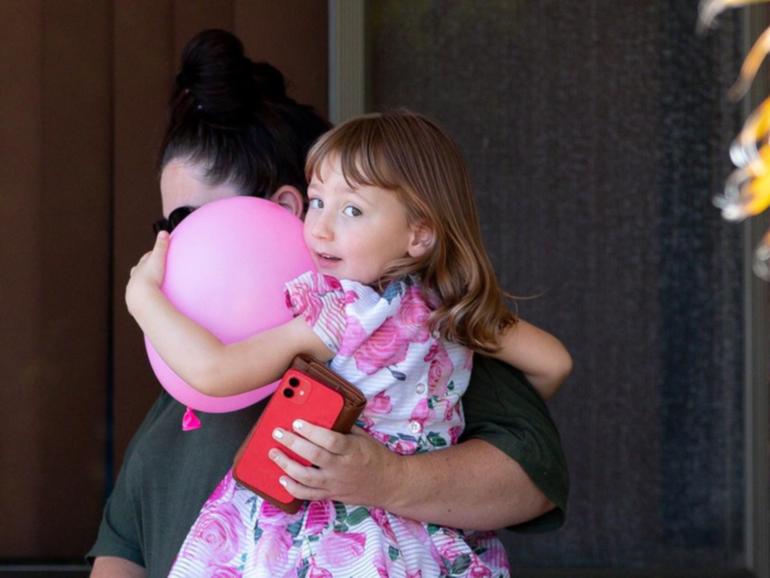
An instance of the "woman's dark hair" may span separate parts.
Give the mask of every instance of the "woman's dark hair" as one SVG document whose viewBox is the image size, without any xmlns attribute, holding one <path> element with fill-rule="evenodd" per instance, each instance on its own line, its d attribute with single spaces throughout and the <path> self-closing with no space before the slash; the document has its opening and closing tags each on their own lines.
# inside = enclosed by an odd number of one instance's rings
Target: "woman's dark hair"
<svg viewBox="0 0 770 578">
<path fill-rule="evenodd" d="M 266 197 L 283 185 L 293 185 L 304 193 L 307 186 L 304 171 L 304 160 L 310 145 L 331 126 L 309 106 L 302 105 L 287 96 L 284 78 L 279 70 L 265 62 L 255 63 L 245 56 L 242 42 L 228 31 L 213 29 L 201 32 L 188 42 L 183 51 L 181 69 L 177 75 L 169 107 L 170 119 L 160 151 L 159 166 L 160 171 L 172 160 L 180 159 L 204 166 L 207 184 L 214 186 L 225 183 L 233 184 L 242 194 Z"/>
</svg>

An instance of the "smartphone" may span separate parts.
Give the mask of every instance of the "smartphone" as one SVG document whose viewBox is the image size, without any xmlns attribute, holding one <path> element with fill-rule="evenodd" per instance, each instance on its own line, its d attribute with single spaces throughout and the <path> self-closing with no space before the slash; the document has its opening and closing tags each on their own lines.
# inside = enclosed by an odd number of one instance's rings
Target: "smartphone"
<svg viewBox="0 0 770 578">
<path fill-rule="evenodd" d="M 277 427 L 291 432 L 293 420 L 299 419 L 331 430 L 343 409 L 345 399 L 339 392 L 295 369 L 288 369 L 253 429 L 236 456 L 232 476 L 242 484 L 283 510 L 292 513 L 298 510 L 302 502 L 288 493 L 277 480 L 286 473 L 267 456 L 271 448 L 278 448 L 292 459 L 306 466 L 312 465 L 307 461 L 273 439 L 273 432 Z"/>
</svg>

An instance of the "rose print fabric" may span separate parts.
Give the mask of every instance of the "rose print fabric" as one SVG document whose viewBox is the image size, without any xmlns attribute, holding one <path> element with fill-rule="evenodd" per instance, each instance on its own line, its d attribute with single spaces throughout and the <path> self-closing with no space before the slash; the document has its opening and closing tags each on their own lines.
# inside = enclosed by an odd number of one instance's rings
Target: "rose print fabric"
<svg viewBox="0 0 770 578">
<path fill-rule="evenodd" d="M 509 577 L 505 550 L 493 533 L 469 532 L 417 522 L 376 508 L 321 501 L 308 502 L 295 514 L 286 514 L 238 484 L 229 473 L 206 502 L 183 545 L 170 575 L 175 577 L 216 576 L 327 578 L 336 577 Z M 401 455 L 429 451 L 455 444 L 464 427 L 460 398 L 469 383 L 472 355 L 466 348 L 442 340 L 428 329 L 431 304 L 416 281 L 410 277 L 389 284 L 382 295 L 367 285 L 308 272 L 287 284 L 287 303 L 295 315 L 301 315 L 335 355 L 330 367 L 360 388 L 369 401 L 358 423 L 374 438 Z"/>
</svg>

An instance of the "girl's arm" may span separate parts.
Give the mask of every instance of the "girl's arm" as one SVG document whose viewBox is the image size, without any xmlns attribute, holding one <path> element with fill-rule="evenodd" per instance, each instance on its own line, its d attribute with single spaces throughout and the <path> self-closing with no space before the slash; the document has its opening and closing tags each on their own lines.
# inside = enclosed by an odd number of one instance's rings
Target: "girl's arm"
<svg viewBox="0 0 770 578">
<path fill-rule="evenodd" d="M 159 233 L 152 251 L 144 256 L 133 269 L 126 290 L 126 300 L 129 311 L 163 360 L 188 384 L 204 394 L 216 396 L 234 395 L 258 388 L 277 380 L 289 366 L 295 354 L 306 353 L 324 361 L 332 358 L 332 353 L 315 334 L 301 316 L 284 324 L 257 334 L 243 341 L 226 345 L 210 332 L 179 312 L 168 300 L 160 289 L 165 270 L 165 261 L 168 244 L 168 233 Z"/>
<path fill-rule="evenodd" d="M 561 342 L 551 334 L 532 325 L 519 318 L 517 323 L 507 328 L 503 333 L 500 340 L 500 350 L 490 355 L 521 370 L 543 399 L 549 399 L 572 371 L 572 358 Z"/>
</svg>

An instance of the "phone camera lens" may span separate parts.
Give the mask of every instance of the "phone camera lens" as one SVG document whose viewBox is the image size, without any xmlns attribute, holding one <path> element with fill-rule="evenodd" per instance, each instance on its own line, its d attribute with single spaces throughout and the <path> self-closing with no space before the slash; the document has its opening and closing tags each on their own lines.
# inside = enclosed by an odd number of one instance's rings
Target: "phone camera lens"
<svg viewBox="0 0 770 578">
<path fill-rule="evenodd" d="M 291 377 L 289 380 L 289 385 L 292 387 L 298 387 L 300 383 L 299 379 L 295 377 Z"/>
<path fill-rule="evenodd" d="M 294 391 L 291 389 L 289 389 L 287 388 L 283 390 L 283 395 L 288 398 L 290 398 L 294 396 Z"/>
</svg>

